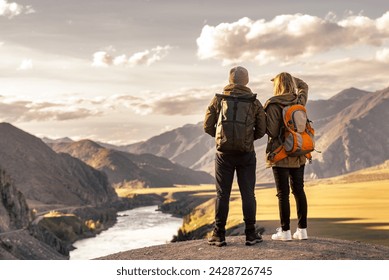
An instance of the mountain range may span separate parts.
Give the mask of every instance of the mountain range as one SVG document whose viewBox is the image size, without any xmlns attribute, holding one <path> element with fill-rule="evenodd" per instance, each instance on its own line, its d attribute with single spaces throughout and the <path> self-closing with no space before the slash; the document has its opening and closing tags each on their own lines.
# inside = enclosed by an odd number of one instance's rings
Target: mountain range
<svg viewBox="0 0 389 280">
<path fill-rule="evenodd" d="M 133 153 L 150 153 L 159 156 L 168 158 L 174 162 L 178 163 L 184 166 L 198 170 L 203 170 L 209 172 L 209 170 L 198 168 L 204 160 L 203 158 L 208 152 L 214 148 L 215 142 L 209 135 L 205 134 L 201 123 L 196 124 L 188 124 L 176 129 L 164 133 L 153 137 L 146 141 L 120 147 L 118 147 L 119 149 Z"/>
<path fill-rule="evenodd" d="M 383 163 L 389 158 L 389 110 L 389 88 L 380 91 L 359 93 L 355 89 L 350 92 L 343 92 L 343 95 L 334 96 L 335 101 L 339 101 L 351 105 L 346 106 L 337 112 L 336 111 L 320 120 L 321 122 L 317 129 L 318 138 L 316 144 L 318 148 L 323 153 L 315 155 L 315 159 L 312 164 L 308 168 L 309 172 L 320 178 L 330 177 L 347 173 Z"/>
<path fill-rule="evenodd" d="M 389 88 L 374 92 L 370 92 L 354 88 L 350 88 L 342 91 L 327 100 L 310 100 L 307 104 L 308 113 L 316 131 L 316 149 L 322 153 L 313 152 L 313 163 L 307 165 L 306 172 L 307 178 L 324 178 L 343 174 L 382 163 L 389 158 L 389 113 L 387 109 L 389 105 Z M 145 141 L 129 145 L 117 147 L 118 150 L 127 151 L 133 153 L 151 153 L 158 156 L 166 157 L 175 162 L 196 170 L 202 170 L 214 175 L 214 162 L 215 146 L 214 139 L 204 133 L 201 122 L 194 124 L 189 124 L 153 137 Z M 257 182 L 270 182 L 274 180 L 271 170 L 265 168 L 265 151 L 267 136 L 255 142 L 255 148 L 257 155 Z"/>
<path fill-rule="evenodd" d="M 115 192 L 108 183 L 107 178 L 105 174 L 91 167 L 80 160 L 72 157 L 68 154 L 55 152 L 40 139 L 28 133 L 23 131 L 8 123 L 0 123 L 0 168 L 6 171 L 17 187 L 23 194 L 30 208 L 38 210 L 91 205 L 92 206 L 108 204 L 116 200 L 117 196 Z"/>
<path fill-rule="evenodd" d="M 68 138 L 52 141 L 46 140 L 47 144 L 40 139 L 8 123 L 0 123 L 0 168 L 6 171 L 15 183 L 19 190 L 23 193 L 30 208 L 43 209 L 63 208 L 73 206 L 99 205 L 108 204 L 116 200 L 117 196 L 112 187 L 134 186 L 151 187 L 171 186 L 175 184 L 189 184 L 193 185 L 213 182 L 213 178 L 210 174 L 200 171 L 195 171 L 174 163 L 167 159 L 150 154 L 139 155 L 105 148 L 90 140 L 75 142 Z"/>
<path fill-rule="evenodd" d="M 195 124 L 188 124 L 153 137 L 146 141 L 124 146 L 113 146 L 86 140 L 75 142 L 68 138 L 52 141 L 45 139 L 46 144 L 40 139 L 6 123 L 0 123 L 0 166 L 8 172 L 25 196 L 30 205 L 33 201 L 35 206 L 48 204 L 71 205 L 100 204 L 115 198 L 115 194 L 108 185 L 119 187 L 128 186 L 158 187 L 176 184 L 196 184 L 213 182 L 215 145 L 214 139 L 203 132 L 202 122 Z M 307 166 L 306 174 L 308 178 L 324 178 L 343 174 L 382 163 L 389 158 L 389 126 L 388 119 L 389 88 L 374 92 L 365 91 L 354 88 L 350 88 L 340 92 L 328 100 L 310 100 L 307 105 L 307 110 L 316 130 L 316 147 L 321 153 L 313 152 L 313 162 Z M 265 149 L 267 136 L 255 142 L 255 148 L 257 155 L 257 183 L 273 181 L 271 170 L 265 168 Z"/>
<path fill-rule="evenodd" d="M 183 185 L 187 184 L 194 185 L 206 183 L 212 183 L 214 179 L 210 174 L 202 171 L 195 171 L 172 162 L 166 158 L 150 154 L 134 154 L 127 152 L 119 151 L 103 147 L 96 143 L 90 140 L 83 140 L 76 142 L 71 142 L 53 143 L 49 144 L 53 150 L 59 153 L 67 153 L 74 157 L 79 159 L 96 169 L 105 173 L 108 177 L 110 183 L 114 188 L 129 187 L 162 187 L 171 186 L 176 184 Z"/>
<path fill-rule="evenodd" d="M 150 154 L 140 155 L 107 149 L 89 140 L 75 142 L 68 138 L 52 141 L 43 139 L 51 144 L 46 144 L 40 139 L 8 123 L 0 123 L 0 259 L 67 259 L 72 242 L 78 238 L 92 235 L 115 222 L 117 211 L 138 204 L 117 196 L 114 187 L 122 187 L 135 182 L 143 187 L 170 186 L 177 184 L 193 184 L 210 183 L 214 178 L 206 172 L 192 170 L 174 163 L 167 159 Z M 98 224 L 99 228 L 92 230 L 85 226 L 86 221 Z M 53 210 L 57 216 L 45 215 Z M 58 148 L 56 152 L 48 145 Z"/>
</svg>

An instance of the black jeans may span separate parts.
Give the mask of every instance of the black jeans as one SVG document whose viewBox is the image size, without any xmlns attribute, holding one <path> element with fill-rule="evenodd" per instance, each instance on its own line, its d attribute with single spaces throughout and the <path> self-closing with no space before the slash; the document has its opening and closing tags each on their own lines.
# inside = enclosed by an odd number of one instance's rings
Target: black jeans
<svg viewBox="0 0 389 280">
<path fill-rule="evenodd" d="M 307 201 L 304 189 L 304 164 L 299 168 L 292 168 L 272 167 L 277 190 L 277 194 L 279 207 L 280 220 L 282 229 L 283 231 L 290 230 L 290 204 L 289 199 L 290 189 L 291 187 L 296 203 L 298 222 L 298 228 L 307 228 Z"/>
<path fill-rule="evenodd" d="M 247 152 L 249 153 L 233 154 L 225 154 L 217 153 L 215 160 L 215 167 L 216 187 L 217 195 L 215 209 L 215 222 L 216 230 L 224 233 L 229 210 L 229 203 L 235 170 L 237 174 L 237 179 L 242 200 L 242 208 L 246 231 L 255 229 L 256 217 L 256 201 L 254 192 L 256 179 L 256 156 L 255 152 Z"/>
</svg>

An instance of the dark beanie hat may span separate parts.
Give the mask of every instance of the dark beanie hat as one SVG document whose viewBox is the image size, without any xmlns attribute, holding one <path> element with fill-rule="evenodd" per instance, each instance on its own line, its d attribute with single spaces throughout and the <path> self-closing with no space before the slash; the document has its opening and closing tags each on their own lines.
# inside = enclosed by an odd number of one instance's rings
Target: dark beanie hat
<svg viewBox="0 0 389 280">
<path fill-rule="evenodd" d="M 230 70 L 229 79 L 229 83 L 232 84 L 237 84 L 242 85 L 244 86 L 248 84 L 249 80 L 248 72 L 245 68 L 240 66 L 236 66 Z"/>
</svg>

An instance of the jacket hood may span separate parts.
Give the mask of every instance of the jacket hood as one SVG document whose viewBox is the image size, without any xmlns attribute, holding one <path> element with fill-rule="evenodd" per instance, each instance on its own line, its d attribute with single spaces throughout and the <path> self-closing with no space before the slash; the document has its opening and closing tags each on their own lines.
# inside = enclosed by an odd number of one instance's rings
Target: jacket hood
<svg viewBox="0 0 389 280">
<path fill-rule="evenodd" d="M 226 86 L 225 86 L 223 90 L 223 94 L 228 95 L 235 95 L 244 96 L 242 95 L 252 96 L 253 94 L 250 88 L 247 87 L 242 85 L 234 84 L 230 84 Z"/>
<path fill-rule="evenodd" d="M 286 106 L 289 105 L 298 103 L 298 97 L 297 95 L 292 93 L 287 93 L 289 94 L 285 94 L 274 96 L 268 99 L 264 106 L 264 109 L 266 109 L 268 105 L 273 104 L 278 104 Z"/>
</svg>

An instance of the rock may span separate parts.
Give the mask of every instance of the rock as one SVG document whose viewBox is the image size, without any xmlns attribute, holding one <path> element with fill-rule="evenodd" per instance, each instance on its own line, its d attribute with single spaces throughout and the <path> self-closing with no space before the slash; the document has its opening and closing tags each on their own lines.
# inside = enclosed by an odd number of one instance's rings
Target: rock
<svg viewBox="0 0 389 280">
<path fill-rule="evenodd" d="M 264 242 L 251 246 L 245 246 L 245 237 L 241 235 L 239 236 L 230 236 L 226 238 L 227 246 L 223 247 L 217 247 L 208 245 L 205 239 L 180 242 L 161 245 L 121 252 L 97 258 L 99 260 L 389 260 L 389 247 L 327 238 L 313 237 L 308 240 L 286 242 L 272 241 L 269 236 L 264 236 Z"/>
</svg>

